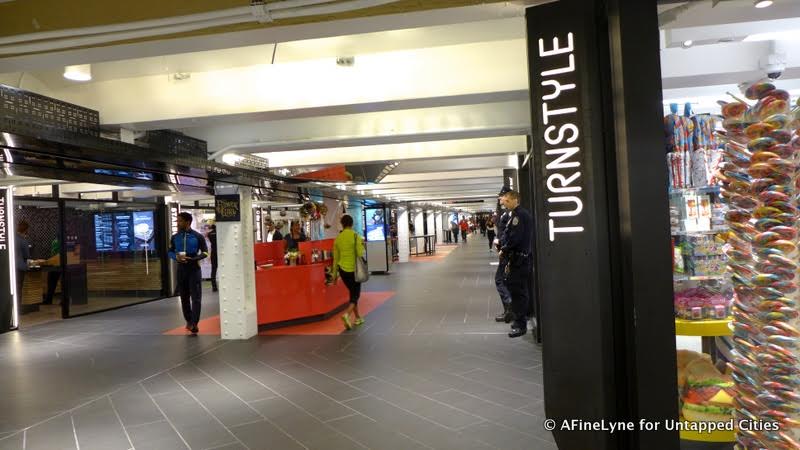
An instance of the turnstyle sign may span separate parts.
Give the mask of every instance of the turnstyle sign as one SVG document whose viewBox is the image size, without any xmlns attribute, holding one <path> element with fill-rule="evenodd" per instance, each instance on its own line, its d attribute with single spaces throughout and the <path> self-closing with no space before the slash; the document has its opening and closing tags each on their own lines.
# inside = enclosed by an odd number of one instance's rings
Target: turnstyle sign
<svg viewBox="0 0 800 450">
<path fill-rule="evenodd" d="M 14 232 L 11 220 L 10 201 L 11 193 L 10 189 L 4 188 L 0 188 L 0 332 L 7 331 L 12 324 L 14 286 L 15 282 L 14 263 L 14 250 L 12 247 L 12 233 Z"/>
<path fill-rule="evenodd" d="M 219 195 L 215 196 L 215 218 L 216 222 L 239 222 L 241 219 L 241 207 L 239 194 L 235 195 Z"/>
</svg>

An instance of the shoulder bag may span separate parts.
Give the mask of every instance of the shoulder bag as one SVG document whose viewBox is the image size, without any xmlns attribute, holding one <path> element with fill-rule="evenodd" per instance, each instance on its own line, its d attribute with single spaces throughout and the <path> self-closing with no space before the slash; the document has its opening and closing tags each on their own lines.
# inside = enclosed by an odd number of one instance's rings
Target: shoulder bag
<svg viewBox="0 0 800 450">
<path fill-rule="evenodd" d="M 367 264 L 363 258 L 358 256 L 357 247 L 357 236 L 354 232 L 354 248 L 355 266 L 354 275 L 355 281 L 359 283 L 363 283 L 368 280 L 370 275 L 368 269 Z"/>
</svg>

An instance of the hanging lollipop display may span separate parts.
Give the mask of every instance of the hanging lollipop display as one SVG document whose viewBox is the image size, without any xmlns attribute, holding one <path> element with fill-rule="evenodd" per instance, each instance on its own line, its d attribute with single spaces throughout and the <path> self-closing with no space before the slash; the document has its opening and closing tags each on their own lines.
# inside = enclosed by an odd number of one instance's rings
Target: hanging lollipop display
<svg viewBox="0 0 800 450">
<path fill-rule="evenodd" d="M 800 448 L 800 307 L 800 295 L 798 291 L 798 187 L 800 140 L 798 110 L 790 110 L 789 94 L 769 82 L 759 82 L 746 87 L 744 94 L 753 104 L 740 100 L 722 105 L 726 163 L 721 165 L 722 199 L 731 207 L 725 219 L 730 227 L 726 251 L 729 261 L 728 267 L 734 287 L 733 328 L 734 359 L 729 364 L 735 385 L 734 416 L 736 420 L 756 420 L 773 422 L 776 426 L 764 430 L 738 429 L 736 449 L 779 449 Z"/>
</svg>

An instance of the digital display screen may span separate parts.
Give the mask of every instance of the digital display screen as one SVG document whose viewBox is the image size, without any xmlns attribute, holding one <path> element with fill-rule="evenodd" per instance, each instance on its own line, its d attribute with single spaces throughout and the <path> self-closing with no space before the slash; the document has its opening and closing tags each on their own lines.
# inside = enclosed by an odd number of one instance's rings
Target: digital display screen
<svg viewBox="0 0 800 450">
<path fill-rule="evenodd" d="M 385 224 L 384 209 L 366 209 L 367 222 L 366 226 L 367 234 L 367 241 L 385 241 Z"/>
<path fill-rule="evenodd" d="M 96 251 L 101 252 L 118 252 L 139 251 L 147 249 L 155 251 L 154 232 L 154 216 L 152 211 L 136 211 L 132 212 L 97 213 L 94 217 Z"/>
<path fill-rule="evenodd" d="M 152 181 L 154 180 L 154 175 L 150 173 L 142 172 L 137 172 L 117 170 L 107 169 L 94 169 L 95 174 L 114 176 L 137 179 L 141 180 Z"/>
</svg>

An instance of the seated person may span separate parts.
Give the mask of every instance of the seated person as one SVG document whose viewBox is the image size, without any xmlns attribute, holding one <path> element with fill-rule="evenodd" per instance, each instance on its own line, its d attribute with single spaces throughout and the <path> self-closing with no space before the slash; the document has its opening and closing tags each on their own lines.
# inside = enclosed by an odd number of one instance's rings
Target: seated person
<svg viewBox="0 0 800 450">
<path fill-rule="evenodd" d="M 298 243 L 301 242 L 307 241 L 307 238 L 304 232 L 302 231 L 300 221 L 292 221 L 290 228 L 290 232 L 285 235 L 284 239 L 287 243 L 287 251 L 294 251 L 298 250 Z"/>
</svg>

